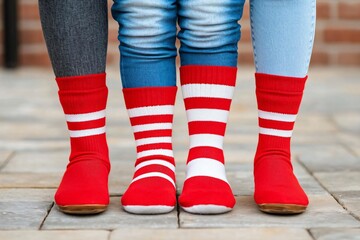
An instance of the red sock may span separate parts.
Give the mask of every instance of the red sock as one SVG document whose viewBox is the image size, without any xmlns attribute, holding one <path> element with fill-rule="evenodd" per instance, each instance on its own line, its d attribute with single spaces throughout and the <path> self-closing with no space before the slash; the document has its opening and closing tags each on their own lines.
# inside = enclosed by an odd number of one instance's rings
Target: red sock
<svg viewBox="0 0 360 240">
<path fill-rule="evenodd" d="M 255 191 L 254 197 L 257 204 L 287 204 L 304 206 L 308 206 L 308 198 L 298 182 L 293 172 L 291 161 L 290 143 L 292 132 L 301 101 L 305 84 L 307 77 L 301 78 L 279 76 L 256 73 L 256 91 L 259 113 L 259 124 L 260 128 L 258 145 L 254 165 Z"/>
<path fill-rule="evenodd" d="M 108 91 L 106 86 L 104 73 L 81 76 L 56 78 L 59 89 L 59 98 L 65 114 L 70 135 L 71 147 L 70 161 L 55 196 L 56 203 L 60 206 L 85 205 L 108 205 L 109 201 L 108 184 L 108 175 L 110 168 L 105 130 L 105 111 Z"/>
<path fill-rule="evenodd" d="M 182 89 L 188 121 L 188 125 L 190 138 L 190 148 L 187 163 L 187 173 L 182 193 L 179 199 L 180 205 L 184 210 L 192 213 L 207 214 L 213 214 L 226 212 L 231 210 L 235 204 L 235 200 L 230 186 L 226 178 L 224 163 L 223 144 L 228 114 L 233 94 L 236 78 L 236 67 L 204 66 L 184 66 L 180 68 Z"/>
<path fill-rule="evenodd" d="M 142 88 L 127 88 L 123 90 L 126 105 L 135 137 L 137 149 L 137 159 L 135 165 L 135 172 L 131 183 L 121 200 L 123 206 L 126 211 L 139 214 L 156 214 L 169 212 L 173 210 L 176 203 L 175 170 L 175 164 L 172 149 L 172 131 L 173 111 L 177 87 L 146 87 Z"/>
</svg>

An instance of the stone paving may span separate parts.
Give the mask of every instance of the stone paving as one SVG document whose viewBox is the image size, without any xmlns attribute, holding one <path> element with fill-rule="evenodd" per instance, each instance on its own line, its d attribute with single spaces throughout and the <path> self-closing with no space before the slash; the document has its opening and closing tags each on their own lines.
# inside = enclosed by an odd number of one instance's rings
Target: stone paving
<svg viewBox="0 0 360 240">
<path fill-rule="evenodd" d="M 121 209 L 120 198 L 131 180 L 135 155 L 135 146 L 122 97 L 117 69 L 108 69 L 108 82 L 110 93 L 107 113 L 108 135 L 112 165 L 110 180 L 111 204 L 105 213 L 94 216 L 70 216 L 59 212 L 53 202 L 53 196 L 67 162 L 68 150 L 68 136 L 65 122 L 57 97 L 57 91 L 51 71 L 42 69 L 22 69 L 15 71 L 0 70 L 0 240 L 22 239 L 35 240 L 49 239 L 57 240 L 85 239 L 89 240 L 144 239 L 233 239 L 284 239 L 305 240 L 360 239 L 360 70 L 355 68 L 316 68 L 311 70 L 302 106 L 293 137 L 293 159 L 295 171 L 310 199 L 310 206 L 304 214 L 293 216 L 277 216 L 264 214 L 258 211 L 252 197 L 253 189 L 252 162 L 257 140 L 257 113 L 254 92 L 253 69 L 240 67 L 237 87 L 225 140 L 225 149 L 228 177 L 237 199 L 236 207 L 231 213 L 214 216 L 193 215 L 177 210 L 165 215 L 139 216 L 126 213 Z M 177 163 L 177 186 L 180 193 L 185 175 L 184 171 L 188 144 L 186 118 L 179 90 L 174 126 L 174 146 Z"/>
</svg>

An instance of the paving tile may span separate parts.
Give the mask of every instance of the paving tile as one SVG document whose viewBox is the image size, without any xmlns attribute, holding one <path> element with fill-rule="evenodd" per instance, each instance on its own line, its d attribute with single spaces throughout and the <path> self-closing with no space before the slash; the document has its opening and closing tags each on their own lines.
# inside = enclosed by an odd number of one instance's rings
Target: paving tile
<svg viewBox="0 0 360 240">
<path fill-rule="evenodd" d="M 117 197 L 111 197 L 111 203 L 107 211 L 101 214 L 92 216 L 75 216 L 67 215 L 58 211 L 56 207 L 52 208 L 52 209 L 43 226 L 43 229 L 105 229 L 128 228 L 178 228 L 177 217 L 177 211 L 162 215 L 136 215 L 127 213 L 122 210 L 120 206 L 120 199 Z"/>
<path fill-rule="evenodd" d="M 53 201 L 53 197 L 55 192 L 55 189 L 46 189 L 26 188 L 13 188 L 9 189 L 0 189 L 0 201 L 3 202 L 14 202 L 18 201 L 25 202 L 49 202 Z"/>
<path fill-rule="evenodd" d="M 265 239 L 270 240 L 286 240 L 290 239 L 295 240 L 310 240 L 312 239 L 306 230 L 301 229 L 262 228 L 238 228 L 236 229 L 143 229 L 140 231 L 136 229 L 119 229 L 112 232 L 110 240 L 121 240 L 125 239 L 140 240 L 146 239 L 151 240 L 179 240 L 183 239 L 192 240 L 216 240 L 221 239 L 244 240 L 261 240 Z"/>
<path fill-rule="evenodd" d="M 310 231 L 315 240 L 360 240 L 360 228 L 353 229 L 351 228 L 336 228 L 332 229 L 326 228 L 322 228 L 324 229 L 311 229 Z"/>
<path fill-rule="evenodd" d="M 329 192 L 351 191 L 360 191 L 360 171 L 356 171 L 352 172 L 348 171 L 343 171 L 345 172 L 337 172 L 327 173 L 323 172 L 315 173 L 314 175 Z"/>
<path fill-rule="evenodd" d="M 125 191 L 130 183 L 131 183 L 134 171 L 134 163 L 129 161 L 112 161 L 111 172 L 110 171 L 109 182 L 109 186 L 110 194 L 115 195 L 122 195 Z"/>
<path fill-rule="evenodd" d="M 0 136 L 7 136 L 7 139 L 11 140 L 16 139 L 28 140 L 41 139 L 47 139 L 51 140 L 68 139 L 68 133 L 65 126 L 60 126 L 54 127 L 51 123 L 27 122 L 17 122 L 15 125 L 13 122 L 5 121 L 0 121 L 1 128 L 0 129 Z"/>
<path fill-rule="evenodd" d="M 0 239 L 7 240 L 17 240 L 21 239 L 32 240 L 50 240 L 48 239 L 55 240 L 107 240 L 110 234 L 110 232 L 102 230 L 72 230 L 50 231 L 42 231 L 26 230 L 21 231 L 0 231 Z"/>
<path fill-rule="evenodd" d="M 2 169 L 2 172 L 10 172 L 8 173 L 14 172 L 23 173 L 27 172 L 32 173 L 58 173 L 58 172 L 62 173 L 65 169 L 68 162 L 68 154 L 69 156 L 68 150 L 64 150 L 60 151 L 21 151 L 17 152 L 5 168 Z"/>
<path fill-rule="evenodd" d="M 346 208 L 349 212 L 358 217 L 359 220 L 360 218 L 360 200 L 359 202 L 360 196 L 360 191 L 348 191 L 344 192 L 334 192 L 333 195 L 339 202 L 342 206 Z"/>
<path fill-rule="evenodd" d="M 0 189 L 0 230 L 19 229 L 38 229 L 40 226 L 48 211 L 52 205 L 53 194 L 53 190 L 41 189 Z"/>
<path fill-rule="evenodd" d="M 345 131 L 354 132 L 360 132 L 360 113 L 358 112 L 343 112 L 340 114 L 335 114 L 333 117 L 333 118 L 335 122 L 341 130 Z"/>
<path fill-rule="evenodd" d="M 0 173 L 0 188 L 56 188 L 60 182 L 61 178 L 61 174 L 59 173 Z"/>
<path fill-rule="evenodd" d="M 44 150 L 44 149 L 48 150 L 67 149 L 69 145 L 68 140 L 51 140 L 47 139 L 42 139 L 33 140 L 27 139 L 28 140 L 20 139 L 0 139 L 0 149 L 5 150 L 12 150 L 16 151 L 17 150 L 21 151 L 32 150 Z"/>
<path fill-rule="evenodd" d="M 330 172 L 334 171 L 355 170 L 360 170 L 360 158 L 355 156 L 345 148 L 339 144 L 334 145 L 333 144 L 329 145 L 318 145 L 301 147 L 300 145 L 295 148 L 299 151 L 298 157 L 299 161 L 303 163 L 310 171 L 315 172 Z"/>
<path fill-rule="evenodd" d="M 21 201 L 17 202 L 0 202 L 0 230 L 15 229 L 38 229 L 40 226 L 48 211 L 52 205 L 52 202 L 24 202 Z"/>
<path fill-rule="evenodd" d="M 187 228 L 218 228 L 259 227 L 275 227 L 298 228 L 332 227 L 360 227 L 360 222 L 350 215 L 329 195 L 310 195 L 310 204 L 306 212 L 300 215 L 290 216 L 278 216 L 261 213 L 257 208 L 251 196 L 237 197 L 237 203 L 235 209 L 231 212 L 226 214 L 213 216 L 199 215 L 194 215 L 181 211 L 180 216 L 180 226 Z"/>
</svg>

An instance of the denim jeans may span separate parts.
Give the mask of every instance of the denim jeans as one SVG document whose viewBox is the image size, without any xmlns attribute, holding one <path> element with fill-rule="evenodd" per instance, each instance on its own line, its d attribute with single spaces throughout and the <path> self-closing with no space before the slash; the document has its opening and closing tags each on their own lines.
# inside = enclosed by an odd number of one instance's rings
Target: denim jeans
<svg viewBox="0 0 360 240">
<path fill-rule="evenodd" d="M 276 75 L 298 77 L 303 77 L 307 74 L 314 40 L 316 12 L 316 0 L 250 0 L 250 13 L 253 47 L 255 64 L 257 72 Z"/>
<path fill-rule="evenodd" d="M 240 38 L 240 26 L 238 22 L 241 18 L 243 10 L 244 0 L 121 0 L 115 0 L 112 9 L 112 15 L 119 24 L 119 35 L 121 60 L 120 65 L 121 77 L 124 88 L 154 86 L 176 86 L 176 76 L 175 59 L 177 52 L 175 45 L 176 35 L 180 41 L 181 45 L 180 50 L 181 65 L 200 65 L 237 66 L 237 44 Z M 250 0 L 250 10 L 252 34 L 256 71 L 263 73 L 298 77 L 302 77 L 307 74 L 313 43 L 315 23 L 315 0 Z M 177 21 L 180 29 L 177 35 Z"/>
<path fill-rule="evenodd" d="M 176 78 L 175 59 L 177 52 L 175 45 L 177 33 L 177 20 L 180 29 L 178 36 L 181 43 L 180 52 L 182 65 L 196 64 L 203 65 L 237 66 L 237 44 L 240 38 L 240 26 L 237 21 L 241 18 L 244 0 L 154 0 L 115 0 L 112 9 L 113 18 L 119 23 L 120 54 L 121 52 L 120 68 L 123 87 L 166 86 L 176 86 Z"/>
</svg>

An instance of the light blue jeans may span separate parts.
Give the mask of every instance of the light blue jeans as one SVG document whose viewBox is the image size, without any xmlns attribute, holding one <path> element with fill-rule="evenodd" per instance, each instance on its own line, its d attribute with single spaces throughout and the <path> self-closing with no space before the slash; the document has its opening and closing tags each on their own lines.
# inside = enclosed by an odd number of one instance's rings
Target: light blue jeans
<svg viewBox="0 0 360 240">
<path fill-rule="evenodd" d="M 175 58 L 177 54 L 175 43 L 177 36 L 181 43 L 180 52 L 181 65 L 237 66 L 237 44 L 240 39 L 240 26 L 238 22 L 241 18 L 245 0 L 115 0 L 112 9 L 112 15 L 119 24 L 119 35 L 121 60 L 120 65 L 121 78 L 124 88 L 155 86 L 176 86 L 176 69 Z M 257 72 L 287 76 L 301 77 L 306 75 L 312 50 L 315 24 L 315 0 L 250 0 L 250 8 L 252 35 L 256 68 Z M 177 34 L 177 21 L 180 29 Z"/>
</svg>

